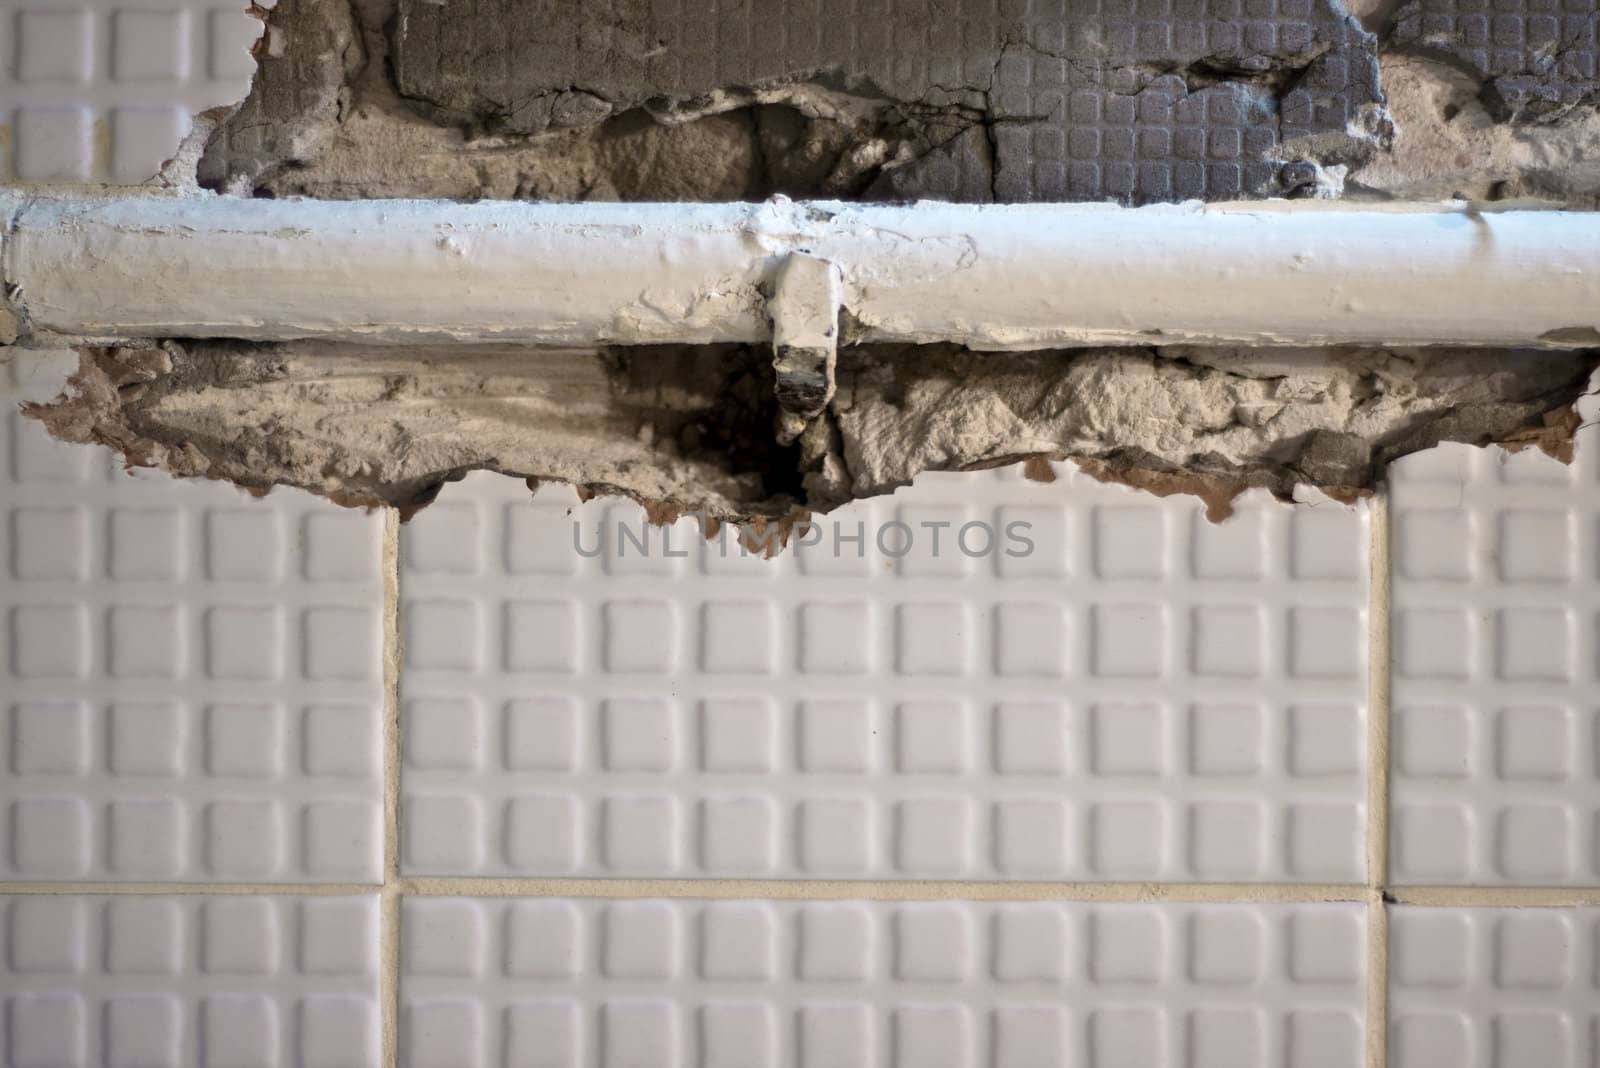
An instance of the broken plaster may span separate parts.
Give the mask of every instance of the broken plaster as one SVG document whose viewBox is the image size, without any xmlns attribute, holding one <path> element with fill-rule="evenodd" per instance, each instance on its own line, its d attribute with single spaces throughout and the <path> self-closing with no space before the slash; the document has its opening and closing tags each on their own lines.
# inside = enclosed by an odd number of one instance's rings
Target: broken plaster
<svg viewBox="0 0 1600 1068">
<path fill-rule="evenodd" d="M 1561 3 L 1495 4 L 1492 11 L 1478 0 L 1409 0 L 1395 14 L 1388 45 L 1394 52 L 1442 61 L 1479 82 L 1479 100 L 1494 121 L 1517 123 L 1550 123 L 1600 103 L 1600 11 L 1591 0 L 1565 0 Z"/>
<path fill-rule="evenodd" d="M 1479 202 L 1543 201 L 1573 208 L 1594 208 L 1600 201 L 1600 108 L 1581 108 L 1546 123 L 1510 123 L 1496 120 L 1482 101 L 1480 80 L 1438 59 L 1387 52 L 1381 59 L 1384 86 L 1397 133 L 1390 151 L 1373 156 L 1350 175 L 1346 189 L 1351 196 L 1378 195 L 1410 200 L 1453 198 Z"/>
<path fill-rule="evenodd" d="M 176 193 L 195 193 L 195 179 L 238 194 L 576 199 L 755 199 L 770 196 L 1171 199 L 1178 196 L 1240 193 L 1493 200 L 1532 197 L 1591 207 L 1600 188 L 1600 116 L 1589 93 L 1548 77 L 1581 69 L 1596 14 L 1566 4 L 1561 49 L 1525 51 L 1521 67 L 1489 76 L 1457 38 L 1418 31 L 1420 4 L 1360 3 L 1351 8 L 1388 40 L 1378 56 L 1388 103 L 1370 66 L 1374 45 L 1332 0 L 1312 6 L 1313 47 L 1299 48 L 1241 21 L 1238 48 L 1182 53 L 1183 20 L 1168 20 L 1170 53 L 1123 41 L 1115 19 L 1073 19 L 1070 43 L 1042 40 L 1060 25 L 997 21 L 999 38 L 965 37 L 956 75 L 904 82 L 870 68 L 882 56 L 869 50 L 689 85 L 714 67 L 690 66 L 681 85 L 645 75 L 622 86 L 532 86 L 530 111 L 492 93 L 454 99 L 426 80 L 454 68 L 465 78 L 500 76 L 473 51 L 457 69 L 428 59 L 414 34 L 434 15 L 472 15 L 465 3 L 280 0 L 256 51 L 262 66 L 244 107 L 204 113 L 158 180 Z M 723 413 L 665 371 L 641 417 L 637 385 L 616 391 L 616 373 L 641 352 L 518 353 L 508 365 L 467 370 L 481 354 L 455 353 L 411 367 L 395 355 L 335 376 L 358 391 L 387 367 L 373 413 L 354 413 L 330 393 L 272 433 L 263 422 L 310 367 L 342 366 L 348 350 L 194 343 L 165 345 L 171 371 L 154 370 L 139 349 L 95 352 L 102 394 L 38 411 L 64 437 L 113 443 L 134 461 L 263 489 L 287 482 L 351 503 L 418 505 L 458 472 L 478 465 L 628 494 L 666 510 L 694 506 L 724 518 L 778 518 L 889 490 L 920 470 L 983 466 L 1023 456 L 1071 457 L 1099 476 L 1204 496 L 1219 515 L 1240 487 L 1316 485 L 1346 496 L 1366 491 L 1389 459 L 1437 440 L 1531 442 L 1558 454 L 1570 445 L 1570 407 L 1592 353 L 1533 369 L 1551 356 L 1367 351 L 1312 357 L 1266 379 L 1212 349 L 1150 367 L 1144 353 L 1087 350 L 983 358 L 938 347 L 898 351 L 955 363 L 909 376 L 892 348 L 853 349 L 846 362 L 851 385 L 796 444 L 772 432 L 771 397 L 742 347 L 703 350 L 732 401 Z M 1099 398 L 1047 403 L 1006 377 L 1006 366 L 1037 357 L 1054 363 L 1034 385 L 1058 384 L 1093 367 Z M 485 435 L 468 442 L 389 406 L 403 396 L 424 397 Z M 1218 415 L 1216 395 L 1268 380 L 1289 397 L 1261 427 L 1250 413 L 1281 401 L 1254 396 L 1236 418 Z M 566 426 L 547 406 L 584 382 L 592 427 Z M 490 50 L 540 49 L 541 24 L 481 38 Z M 632 3 L 616 28 L 625 37 L 654 18 L 648 3 Z M 218 359 L 217 381 L 199 385 L 185 368 L 203 352 Z M 1240 154 L 1219 160 L 1206 139 L 1238 127 Z M 392 458 L 346 437 L 350 425 L 402 451 Z M 546 413 L 537 440 L 513 428 L 517 411 Z M 1327 68 L 1354 56 L 1360 76 L 1340 82 Z M 543 63 L 514 66 L 512 77 L 550 78 Z M 20 325 L 0 311 L 0 343 L 12 343 Z M 1072 105 L 1093 99 L 1094 122 L 1080 124 Z M 1201 158 L 1178 143 L 1199 129 Z M 269 352 L 279 371 L 254 380 Z M 121 382 L 127 394 L 104 395 L 105 381 Z M 1555 90 L 1526 87 L 1530 71 Z M 1093 164 L 1073 154 L 1094 142 Z M 1310 122 L 1295 122 L 1310 93 Z"/>
<path fill-rule="evenodd" d="M 1273 16 L 1212 12 L 1142 21 L 1073 8 L 1055 16 L 922 11 L 844 19 L 761 0 L 702 25 L 639 0 L 612 11 L 573 4 L 543 9 L 361 0 L 354 4 L 365 61 L 350 69 L 352 47 L 327 31 L 318 13 L 280 5 L 271 18 L 288 43 L 283 56 L 263 59 L 261 82 L 302 85 L 300 94 L 262 91 L 233 124 L 240 135 L 321 128 L 271 161 L 230 134 L 215 141 L 202 171 L 219 188 L 328 196 L 475 196 L 574 199 L 760 199 L 773 195 L 1016 201 L 1106 199 L 1130 202 L 1328 192 L 1328 170 L 1370 155 L 1388 136 L 1372 38 L 1332 0 L 1294 0 Z M 782 40 L 762 35 L 794 20 Z"/>
<path fill-rule="evenodd" d="M 695 62 L 660 80 L 678 52 L 655 42 L 630 59 L 630 35 L 681 41 L 683 51 L 715 38 L 715 27 L 692 36 L 641 0 L 622 7 L 615 35 L 574 6 L 555 20 L 502 22 L 468 1 L 335 0 L 305 9 L 281 3 L 272 15 L 275 46 L 248 106 L 212 145 L 201 170 L 211 187 L 276 196 L 498 198 L 565 200 L 761 200 L 778 193 L 799 198 L 1110 199 L 1127 202 L 1281 194 L 1352 199 L 1457 197 L 1477 202 L 1530 199 L 1585 209 L 1595 204 L 1596 109 L 1571 91 L 1593 58 L 1596 0 L 1563 0 L 1556 49 L 1535 46 L 1548 18 L 1536 11 L 1496 12 L 1493 33 L 1518 33 L 1517 63 L 1543 77 L 1565 104 L 1537 109 L 1538 121 L 1507 122 L 1475 52 L 1437 47 L 1410 6 L 1393 0 L 1352 0 L 1367 34 L 1336 3 L 1284 7 L 1272 20 L 1196 25 L 1177 15 L 1140 20 L 1130 39 L 1117 19 L 1064 12 L 1050 17 L 991 15 L 962 22 L 929 17 L 930 41 L 893 54 L 907 68 L 876 77 L 877 53 L 825 44 L 823 62 L 804 51 L 752 54 L 750 69 Z M 1342 66 L 1352 88 L 1329 95 L 1323 68 Z M 1301 26 L 1313 27 L 1312 46 L 1296 51 Z M 563 38 L 572 19 L 594 31 Z M 1463 8 L 1454 25 L 1479 33 Z M 1512 62 L 1496 52 L 1484 64 Z"/>
<path fill-rule="evenodd" d="M 978 355 L 949 346 L 862 346 L 840 350 L 837 395 L 794 444 L 778 441 L 772 362 L 766 347 L 698 346 L 553 351 L 495 347 L 427 353 L 330 345 L 169 342 L 157 348 L 86 349 L 67 396 L 26 410 L 63 440 L 109 444 L 132 465 L 157 467 L 179 476 L 228 479 L 257 492 L 292 484 L 349 505 L 421 508 L 450 480 L 480 467 L 528 479 L 571 482 L 585 493 L 618 493 L 645 503 L 658 519 L 693 512 L 724 521 L 786 522 L 905 485 L 919 472 L 973 469 L 1033 459 L 1073 460 L 1098 478 L 1203 498 L 1213 518 L 1225 518 L 1237 493 L 1261 486 L 1288 500 L 1303 485 L 1347 500 L 1370 491 L 1391 459 L 1446 441 L 1535 447 L 1567 457 L 1577 421 L 1572 409 L 1600 362 L 1594 351 L 1520 353 L 1491 350 L 1326 350 L 1284 351 L 1099 349 Z"/>
</svg>

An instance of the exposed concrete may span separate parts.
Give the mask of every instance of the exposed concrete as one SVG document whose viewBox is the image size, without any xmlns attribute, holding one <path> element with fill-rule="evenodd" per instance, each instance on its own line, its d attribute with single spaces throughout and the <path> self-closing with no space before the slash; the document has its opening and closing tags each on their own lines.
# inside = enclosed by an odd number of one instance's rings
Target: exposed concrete
<svg viewBox="0 0 1600 1068">
<path fill-rule="evenodd" d="M 923 14 L 907 22 L 819 17 L 820 43 L 728 52 L 685 63 L 723 30 L 656 13 L 652 0 L 593 8 L 573 3 L 505 6 L 469 0 L 329 0 L 274 9 L 256 92 L 208 154 L 201 171 L 210 186 L 269 195 L 636 200 L 758 200 L 766 197 L 1153 200 L 1271 195 L 1534 200 L 1587 209 L 1595 204 L 1599 152 L 1593 73 L 1598 0 L 1567 0 L 1475 14 L 1454 0 L 1350 0 L 1349 11 L 1384 43 L 1381 52 L 1333 0 L 1276 7 L 1270 19 L 1225 14 L 1237 5 L 1181 4 L 1128 19 L 1074 0 L 1057 13 Z M 747 0 L 724 19 L 735 28 L 778 0 Z M 917 45 L 870 49 L 874 34 Z M 768 26 L 750 21 L 751 42 Z M 1485 32 L 1495 47 L 1473 44 Z"/>
<path fill-rule="evenodd" d="M 1346 0 L 1344 5 L 1349 14 L 1358 19 L 1365 29 L 1383 39 L 1392 28 L 1395 13 L 1402 7 L 1406 0 Z"/>
<path fill-rule="evenodd" d="M 207 153 L 197 163 L 199 180 L 237 192 L 251 192 L 255 179 L 268 170 L 296 166 L 314 157 L 324 139 L 342 117 L 349 103 L 348 79 L 364 65 L 365 57 L 352 9 L 345 0 L 279 0 L 265 15 L 266 28 L 256 46 L 257 70 L 249 97 L 212 136 Z"/>
<path fill-rule="evenodd" d="M 1381 194 L 1406 198 L 1458 197 L 1474 201 L 1548 201 L 1575 208 L 1595 208 L 1600 189 L 1600 7 L 1596 0 L 1541 0 L 1489 3 L 1473 0 L 1363 0 L 1370 8 L 1367 24 L 1382 36 L 1381 75 L 1396 131 L 1391 151 L 1373 155 L 1353 169 L 1348 188 L 1353 195 Z"/>
<path fill-rule="evenodd" d="M 350 62 L 351 48 L 308 13 L 280 6 L 271 16 L 274 39 L 286 42 L 283 62 L 263 61 L 263 76 L 306 70 L 308 107 L 294 120 L 260 110 L 237 120 L 243 132 L 264 118 L 298 132 L 318 127 L 316 151 L 295 150 L 263 170 L 255 153 L 218 140 L 204 167 L 207 181 L 219 187 L 326 196 L 511 196 L 645 199 L 804 196 L 936 197 L 963 200 L 1116 200 L 1134 202 L 1326 192 L 1327 170 L 1370 156 L 1388 137 L 1372 38 L 1332 0 L 1296 0 L 1243 14 L 1238 4 L 1191 5 L 1153 15 L 1073 0 L 1056 14 L 925 9 L 842 17 L 815 3 L 745 0 L 704 25 L 643 0 L 605 7 L 356 0 L 365 64 L 348 76 L 348 101 L 327 105 L 327 75 Z M 298 68 L 286 62 L 299 48 L 308 55 Z"/>
<path fill-rule="evenodd" d="M 1354 195 L 1374 193 L 1405 199 L 1459 198 L 1476 202 L 1542 200 L 1576 208 L 1593 208 L 1600 193 L 1600 108 L 1580 108 L 1545 123 L 1510 123 L 1494 119 L 1483 101 L 1480 80 L 1449 63 L 1407 54 L 1385 53 L 1381 59 L 1383 81 L 1397 132 L 1391 151 L 1375 155 L 1351 173 L 1346 189 Z"/>
<path fill-rule="evenodd" d="M 389 32 L 396 19 L 395 0 L 357 0 L 352 9 L 365 61 L 344 77 L 337 109 L 322 108 L 302 119 L 291 103 L 286 116 L 262 118 L 268 127 L 292 123 L 314 126 L 319 133 L 307 152 L 264 166 L 253 156 L 237 154 L 221 139 L 212 145 L 203 171 L 210 186 L 277 196 L 304 195 L 338 199 L 421 196 L 466 199 L 626 200 L 706 200 L 763 199 L 775 193 L 796 196 L 857 196 L 876 178 L 891 139 L 906 140 L 914 134 L 845 119 L 806 116 L 788 105 L 753 105 L 669 126 L 640 109 L 593 126 L 534 137 L 500 137 L 427 119 L 400 97 L 390 76 Z M 352 53 L 338 35 L 325 34 L 321 15 L 307 27 L 296 11 L 274 11 L 271 24 L 287 55 L 262 62 L 283 77 L 293 77 L 287 54 L 303 51 L 316 55 L 311 70 L 327 71 Z M 344 0 L 327 0 L 322 6 L 349 9 Z"/>
<path fill-rule="evenodd" d="M 336 347 L 170 342 L 154 348 L 85 350 L 69 397 L 27 409 L 64 440 L 110 444 L 133 465 L 156 466 L 182 476 L 223 478 L 262 492 L 276 484 L 297 485 L 347 504 L 420 507 L 449 479 L 475 467 L 631 496 L 667 515 L 693 509 L 721 519 L 784 518 L 889 491 L 922 471 L 971 469 L 1041 457 L 1076 460 L 1098 476 L 1161 491 L 1195 493 L 1221 518 L 1242 489 L 1261 485 L 1286 498 L 1301 484 L 1347 498 L 1368 491 L 1390 459 L 1444 441 L 1535 445 L 1563 457 L 1577 423 L 1572 407 L 1600 362 L 1600 351 L 1524 353 L 1484 350 L 1185 351 L 1180 358 L 1128 349 L 978 355 L 949 347 L 855 347 L 840 351 L 837 395 L 794 446 L 779 445 L 770 353 L 760 347 L 633 348 L 597 352 L 490 349 L 433 354 Z"/>
<path fill-rule="evenodd" d="M 1554 121 L 1600 103 L 1600 13 L 1593 0 L 1500 0 L 1491 6 L 1483 0 L 1410 0 L 1396 12 L 1386 48 L 1399 53 L 1418 55 L 1448 63 L 1480 82 L 1480 99 L 1493 120 L 1519 123 Z"/>
<path fill-rule="evenodd" d="M 1165 350 L 1159 354 L 1088 350 L 1067 360 L 1057 352 L 974 357 L 954 349 L 879 347 L 842 352 L 831 440 L 807 480 L 808 501 L 831 502 L 890 491 L 920 471 L 980 466 L 1030 456 L 1077 460 L 1099 476 L 1167 492 L 1191 492 L 1208 500 L 1214 517 L 1226 516 L 1230 499 L 1247 486 L 1264 486 L 1285 499 L 1302 483 L 1345 498 L 1368 491 L 1390 460 L 1444 441 L 1530 443 L 1564 456 L 1577 423 L 1572 407 L 1600 360 L 1597 351 L 1554 357 L 1500 350 Z"/>
<path fill-rule="evenodd" d="M 435 353 L 322 345 L 289 347 L 202 342 L 133 349 L 85 349 L 70 401 L 28 409 L 64 440 L 103 443 L 120 451 L 130 465 L 159 467 L 177 475 L 225 479 L 259 492 L 280 484 L 297 485 L 346 504 L 417 506 L 429 500 L 443 480 L 476 467 L 575 482 L 598 491 L 625 492 L 641 500 L 703 504 L 713 515 L 785 514 L 800 501 L 798 450 L 778 447 L 772 428 L 776 405 L 770 353 L 749 347 L 631 348 L 609 352 L 455 347 Z"/>
</svg>

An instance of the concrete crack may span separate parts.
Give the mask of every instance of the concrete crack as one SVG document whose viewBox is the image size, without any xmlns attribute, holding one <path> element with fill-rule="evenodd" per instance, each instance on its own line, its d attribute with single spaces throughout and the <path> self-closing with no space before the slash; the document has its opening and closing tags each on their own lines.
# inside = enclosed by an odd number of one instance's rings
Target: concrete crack
<svg viewBox="0 0 1600 1068">
<path fill-rule="evenodd" d="M 1358 158 L 1370 148 L 1369 115 L 1382 111 L 1373 42 L 1333 0 L 1312 0 L 1291 15 L 1145 19 L 1102 14 L 1097 4 L 1071 3 L 1062 15 L 1001 15 L 979 0 L 963 0 L 903 19 L 864 15 L 845 28 L 819 15 L 790 12 L 782 0 L 756 0 L 701 25 L 675 5 L 637 0 L 619 12 L 570 4 L 535 10 L 461 0 L 353 0 L 357 32 L 336 33 L 327 10 L 350 8 L 299 2 L 271 13 L 284 53 L 264 59 L 255 99 L 208 152 L 203 172 L 209 186 L 274 195 L 496 197 L 555 199 L 743 199 L 772 195 L 985 201 L 1231 199 L 1337 188 L 1308 169 Z M 786 147 L 762 140 L 762 109 L 789 109 L 804 132 Z"/>
</svg>

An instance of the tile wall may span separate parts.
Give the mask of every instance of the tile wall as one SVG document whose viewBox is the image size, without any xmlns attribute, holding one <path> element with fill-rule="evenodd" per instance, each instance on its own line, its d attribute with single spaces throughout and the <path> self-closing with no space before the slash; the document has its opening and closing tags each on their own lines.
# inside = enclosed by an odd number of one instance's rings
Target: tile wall
<svg viewBox="0 0 1600 1068">
<path fill-rule="evenodd" d="M 1387 494 L 1351 507 L 1316 497 L 1291 506 L 1252 495 L 1220 526 L 1193 503 L 1094 483 L 1064 465 L 1049 485 L 1006 471 L 937 477 L 828 517 L 771 561 L 679 525 L 646 530 L 635 507 L 473 474 L 404 526 L 283 490 L 256 501 L 228 487 L 123 473 L 104 451 L 54 444 L 14 403 L 53 395 L 71 358 L 20 352 L 6 369 L 0 473 L 0 1064 L 594 1067 L 1110 1066 L 1593 1066 L 1600 1047 L 1600 629 L 1600 463 L 1591 430 L 1570 468 L 1539 455 L 1447 446 L 1399 462 Z"/>
<path fill-rule="evenodd" d="M 250 50 L 263 31 L 262 22 L 247 13 L 248 4 L 203 0 L 0 0 L 0 183 L 24 185 L 95 182 L 133 184 L 151 180 L 192 129 L 196 115 L 207 110 L 243 100 L 257 65 Z"/>
</svg>

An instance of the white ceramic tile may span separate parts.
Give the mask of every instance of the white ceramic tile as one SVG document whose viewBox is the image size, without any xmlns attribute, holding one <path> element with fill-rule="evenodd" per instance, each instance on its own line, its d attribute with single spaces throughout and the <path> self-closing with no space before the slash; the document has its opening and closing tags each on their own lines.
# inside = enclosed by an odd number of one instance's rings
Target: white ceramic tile
<svg viewBox="0 0 1600 1068">
<path fill-rule="evenodd" d="M 47 398 L 61 384 L 62 359 L 24 351 L 0 375 L 9 381 L 0 418 L 0 768 L 0 879 L 40 880 L 376 882 L 381 874 L 381 517 L 341 509 L 301 493 L 281 490 L 260 501 L 222 484 L 127 476 L 107 450 L 60 444 L 16 411 L 15 400 Z"/>
<path fill-rule="evenodd" d="M 1396 882 L 1417 884 L 1600 885 L 1600 704 L 1597 614 L 1600 610 L 1600 439 L 1585 433 L 1572 467 L 1531 451 L 1518 454 L 1449 445 L 1398 462 L 1394 480 L 1394 610 L 1392 875 Z"/>
<path fill-rule="evenodd" d="M 1291 507 L 1252 497 L 1227 524 L 1210 525 L 1194 502 L 1101 485 L 1061 467 L 1057 483 L 1041 486 L 1009 471 L 926 477 L 889 499 L 843 509 L 777 559 L 741 558 L 738 542 L 696 539 L 692 521 L 641 533 L 642 511 L 618 502 L 578 503 L 558 486 L 531 499 L 522 482 L 486 473 L 467 477 L 402 529 L 403 866 L 409 873 L 804 877 L 1359 881 L 1363 875 L 1366 514 L 1326 502 Z"/>
<path fill-rule="evenodd" d="M 400 1061 L 409 1068 L 644 1066 L 651 1068 L 829 1068 L 836 1065 L 971 1068 L 1138 1065 L 1142 1068 L 1352 1068 L 1364 1062 L 1365 916 L 1359 905 L 1100 905 L 1057 903 L 714 901 L 410 898 L 403 905 Z"/>
<path fill-rule="evenodd" d="M 1489 908 L 1455 909 L 1399 906 L 1391 909 L 1389 963 L 1389 1068 L 1430 1068 L 1441 1064 L 1466 1068 L 1519 1068 L 1536 1065 L 1552 1068 L 1587 1068 L 1600 1058 L 1600 908 Z"/>
<path fill-rule="evenodd" d="M 205 0 L 0 0 L 0 135 L 0 172 L 0 182 L 44 183 L 102 181 L 127 185 L 150 180 L 191 129 L 193 116 L 208 109 L 243 99 L 255 69 L 250 49 L 262 32 L 262 22 L 248 14 L 250 4 Z"/>
<path fill-rule="evenodd" d="M 50 895 L 0 897 L 0 1058 L 14 1068 L 112 1066 L 116 1068 L 274 1068 L 281 1065 L 326 1068 L 377 1068 L 379 1040 L 377 898 L 372 896 L 290 897 L 117 895 Z"/>
</svg>

